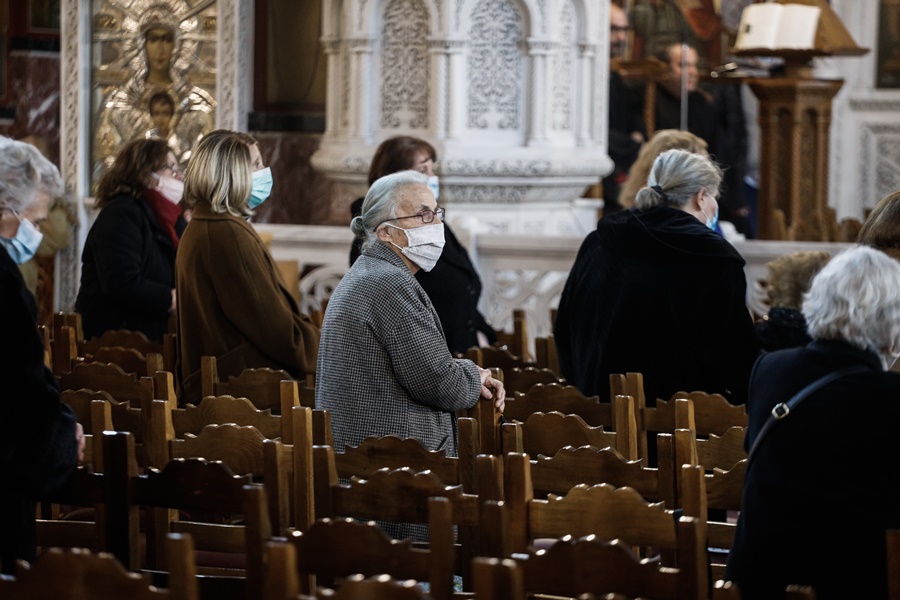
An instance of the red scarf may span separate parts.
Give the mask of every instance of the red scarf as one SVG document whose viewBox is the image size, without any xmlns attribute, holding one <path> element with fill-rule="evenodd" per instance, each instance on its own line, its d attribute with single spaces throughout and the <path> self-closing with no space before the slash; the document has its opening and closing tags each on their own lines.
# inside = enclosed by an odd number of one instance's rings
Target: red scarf
<svg viewBox="0 0 900 600">
<path fill-rule="evenodd" d="M 171 238 L 173 245 L 177 248 L 179 242 L 179 238 L 175 230 L 175 224 L 181 213 L 180 205 L 174 204 L 155 189 L 149 188 L 144 191 L 144 197 L 147 203 L 152 209 L 157 218 L 158 223 L 166 234 Z"/>
</svg>

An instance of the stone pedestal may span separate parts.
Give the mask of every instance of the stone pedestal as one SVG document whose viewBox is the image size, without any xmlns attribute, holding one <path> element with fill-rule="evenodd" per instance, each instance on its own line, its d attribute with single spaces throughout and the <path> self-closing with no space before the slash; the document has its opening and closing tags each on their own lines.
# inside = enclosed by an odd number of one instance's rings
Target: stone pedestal
<svg viewBox="0 0 900 600">
<path fill-rule="evenodd" d="M 758 230 L 760 239 L 780 239 L 802 241 L 829 241 L 833 239 L 834 217 L 827 204 L 828 196 L 829 135 L 832 99 L 842 86 L 843 81 L 794 78 L 750 80 L 750 87 L 759 100 L 759 121 L 761 137 L 759 206 Z"/>
<path fill-rule="evenodd" d="M 328 61 L 327 129 L 312 164 L 359 196 L 365 192 L 368 165 L 380 141 L 396 135 L 413 135 L 430 141 L 438 153 L 437 172 L 441 178 L 441 203 L 477 212 L 483 204 L 505 204 L 525 215 L 536 224 L 544 223 L 554 207 L 567 206 L 613 167 L 607 155 L 608 3 L 600 0 L 384 0 L 323 0 L 323 42 Z"/>
</svg>

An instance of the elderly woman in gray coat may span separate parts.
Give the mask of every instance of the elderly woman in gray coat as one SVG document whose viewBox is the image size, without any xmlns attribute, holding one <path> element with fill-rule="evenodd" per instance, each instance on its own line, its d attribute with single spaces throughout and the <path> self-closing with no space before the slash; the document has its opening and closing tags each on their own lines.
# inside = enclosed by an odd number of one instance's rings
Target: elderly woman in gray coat
<svg viewBox="0 0 900 600">
<path fill-rule="evenodd" d="M 347 445 L 358 445 L 365 437 L 390 435 L 419 440 L 428 450 L 444 450 L 449 457 L 457 455 L 457 432 L 455 411 L 474 406 L 480 397 L 491 398 L 502 411 L 505 395 L 502 383 L 490 377 L 490 372 L 468 360 L 451 358 L 439 318 L 430 300 L 413 275 L 421 268 L 429 271 L 437 261 L 443 245 L 443 209 L 438 208 L 425 176 L 413 171 L 403 171 L 380 178 L 371 187 L 364 200 L 361 215 L 354 218 L 351 227 L 356 235 L 365 239 L 361 256 L 335 289 L 326 310 L 319 349 L 316 388 L 316 405 L 331 412 L 335 447 L 340 452 Z"/>
</svg>

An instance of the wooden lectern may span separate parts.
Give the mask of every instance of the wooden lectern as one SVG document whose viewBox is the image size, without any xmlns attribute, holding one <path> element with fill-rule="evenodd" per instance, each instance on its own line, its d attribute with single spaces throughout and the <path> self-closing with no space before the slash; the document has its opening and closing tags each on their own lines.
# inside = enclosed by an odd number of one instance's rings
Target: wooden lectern
<svg viewBox="0 0 900 600">
<path fill-rule="evenodd" d="M 843 80 L 822 80 L 812 78 L 812 59 L 823 56 L 859 56 L 869 51 L 857 45 L 826 0 L 778 0 L 782 4 L 802 4 L 820 7 L 821 11 L 813 49 L 788 49 L 754 48 L 735 49 L 734 54 L 741 56 L 776 56 L 785 59 L 785 74 L 781 78 L 750 78 L 747 82 L 759 101 L 759 122 L 761 133 L 760 179 L 758 215 L 758 238 L 765 239 L 809 241 L 835 241 L 837 229 L 833 210 L 827 206 L 828 185 L 829 134 L 832 99 L 843 85 Z"/>
</svg>

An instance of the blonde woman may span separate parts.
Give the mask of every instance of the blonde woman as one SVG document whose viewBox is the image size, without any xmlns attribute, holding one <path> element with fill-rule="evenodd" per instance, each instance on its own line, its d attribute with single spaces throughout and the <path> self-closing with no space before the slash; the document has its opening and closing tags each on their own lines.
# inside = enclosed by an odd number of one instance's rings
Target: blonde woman
<svg viewBox="0 0 900 600">
<path fill-rule="evenodd" d="M 254 208 L 267 197 L 271 186 L 271 172 L 264 166 L 255 140 L 246 134 L 217 129 L 204 137 L 198 145 L 185 176 L 185 200 L 194 212 L 180 244 L 176 262 L 178 302 L 178 326 L 183 393 L 185 401 L 200 400 L 200 356 L 216 356 L 219 378 L 240 374 L 246 368 L 266 367 L 285 370 L 297 378 L 315 371 L 319 332 L 317 327 L 300 312 L 274 261 L 255 230 L 247 221 Z"/>
</svg>

